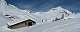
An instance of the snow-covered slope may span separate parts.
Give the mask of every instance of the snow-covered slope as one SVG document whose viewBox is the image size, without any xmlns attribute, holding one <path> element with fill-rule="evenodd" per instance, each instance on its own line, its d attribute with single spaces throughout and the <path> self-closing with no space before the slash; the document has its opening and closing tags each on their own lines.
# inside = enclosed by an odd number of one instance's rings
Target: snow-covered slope
<svg viewBox="0 0 80 32">
<path fill-rule="evenodd" d="M 48 12 L 40 12 L 32 13 L 28 13 L 31 11 L 27 10 L 23 10 L 19 9 L 18 8 L 14 6 L 9 4 L 8 6 L 5 0 L 0 0 L 0 32 L 80 32 L 79 30 L 80 30 L 79 26 L 80 28 L 80 19 L 79 21 L 80 17 L 80 14 L 79 13 L 77 14 L 72 13 L 69 11 L 65 9 L 60 6 L 59 6 L 55 8 L 50 9 Z M 25 19 L 30 19 L 34 20 L 37 24 L 30 27 L 25 27 L 17 29 L 12 29 L 12 30 L 7 28 L 7 24 L 12 25 L 20 22 L 24 20 L 27 20 Z M 5 15 L 9 15 L 10 16 L 5 16 Z M 9 17 L 13 17 L 14 18 L 9 18 Z"/>
<path fill-rule="evenodd" d="M 2 31 L 0 32 L 80 32 L 80 24 L 79 26 L 80 22 L 80 19 L 79 21 L 80 18 L 73 18 L 74 19 L 69 19 L 62 21 L 64 20 L 60 20 L 55 22 L 48 23 L 37 25 L 31 26 L 33 27 L 27 27 L 29 28 L 26 27 L 18 29 L 10 30 L 9 30 L 6 28 L 4 27 L 6 26 L 2 27 Z M 64 21 L 65 21 L 65 22 L 64 23 Z"/>
<path fill-rule="evenodd" d="M 56 18 L 59 19 L 61 18 L 64 19 L 70 18 L 72 14 L 71 12 L 59 6 L 60 7 L 53 8 L 51 9 L 47 12 L 40 12 L 32 13 L 35 15 L 39 17 L 40 17 L 41 21 L 42 19 L 44 23 L 46 21 L 47 22 L 48 21 L 52 21 L 56 19 Z"/>
<path fill-rule="evenodd" d="M 16 8 L 15 6 L 12 5 L 10 5 L 11 4 L 7 5 L 7 3 L 4 0 L 1 0 L 0 8 L 1 10 L 0 10 L 1 13 L 0 14 L 3 17 L 7 18 L 7 20 L 10 20 L 8 21 L 9 23 L 8 24 L 12 25 L 19 22 L 19 21 L 23 21 L 23 20 L 30 19 L 33 17 L 29 16 L 30 13 L 29 12 L 28 10 L 21 10 L 21 9 Z M 9 17 L 13 17 L 13 18 L 9 18 Z M 8 16 L 5 16 L 5 15 L 8 15 Z M 32 20 L 34 20 L 33 18 Z M 14 19 L 14 18 L 16 18 Z"/>
</svg>

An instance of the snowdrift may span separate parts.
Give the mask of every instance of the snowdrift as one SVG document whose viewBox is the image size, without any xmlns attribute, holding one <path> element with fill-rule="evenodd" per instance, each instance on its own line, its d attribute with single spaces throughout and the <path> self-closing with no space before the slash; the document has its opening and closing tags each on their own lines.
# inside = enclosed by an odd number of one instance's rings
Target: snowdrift
<svg viewBox="0 0 80 32">
<path fill-rule="evenodd" d="M 8 6 L 5 0 L 0 0 L 0 32 L 80 32 L 79 29 L 80 31 L 80 19 L 79 21 L 80 17 L 80 13 L 76 14 L 69 11 L 65 9 L 60 6 L 56 7 L 57 8 L 52 8 L 48 11 L 46 12 L 42 12 L 30 13 L 30 11 L 28 10 L 24 10 L 18 9 L 18 8 L 14 6 L 9 4 Z M 35 21 L 36 23 L 37 24 L 29 27 L 25 27 L 17 29 L 16 29 L 10 30 L 12 29 L 7 28 L 7 24 L 10 25 L 14 25 L 15 24 L 23 21 L 27 19 L 30 19 Z"/>
</svg>

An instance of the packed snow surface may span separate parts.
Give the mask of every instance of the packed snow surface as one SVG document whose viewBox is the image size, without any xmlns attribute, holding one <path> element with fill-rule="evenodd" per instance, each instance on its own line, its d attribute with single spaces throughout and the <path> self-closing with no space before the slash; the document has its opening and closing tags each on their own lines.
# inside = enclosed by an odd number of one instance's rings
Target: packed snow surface
<svg viewBox="0 0 80 32">
<path fill-rule="evenodd" d="M 24 10 L 18 9 L 18 8 L 14 6 L 9 4 L 8 6 L 5 0 L 0 0 L 0 32 L 80 32 L 80 13 L 78 13 L 76 14 L 69 11 L 65 9 L 60 6 L 56 7 L 57 8 L 52 8 L 47 12 L 41 12 L 29 13 L 32 12 L 28 10 Z M 15 24 L 23 21 L 27 19 L 31 19 L 35 21 L 37 23 L 35 25 L 28 27 L 24 27 L 17 29 L 11 29 L 7 28 L 7 24 L 10 25 L 14 25 Z M 8 16 L 5 16 L 6 15 Z M 12 17 L 12 18 L 11 19 L 11 17 Z"/>
</svg>

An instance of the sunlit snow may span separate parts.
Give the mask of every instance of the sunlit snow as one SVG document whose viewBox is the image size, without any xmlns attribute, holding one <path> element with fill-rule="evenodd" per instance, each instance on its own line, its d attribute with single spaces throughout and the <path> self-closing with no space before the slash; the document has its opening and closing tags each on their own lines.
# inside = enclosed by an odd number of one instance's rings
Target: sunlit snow
<svg viewBox="0 0 80 32">
<path fill-rule="evenodd" d="M 56 7 L 57 8 L 52 8 L 47 12 L 40 12 L 30 13 L 30 11 L 28 10 L 23 10 L 19 9 L 16 7 L 10 4 L 8 6 L 5 0 L 0 0 L 0 32 L 80 32 L 80 13 L 78 13 L 76 14 L 69 11 L 65 9 L 60 6 Z M 7 28 L 7 24 L 12 25 L 20 22 L 24 20 L 26 20 L 27 19 L 31 19 L 37 22 L 36 23 L 36 24 L 32 26 L 28 27 L 24 27 L 17 29 L 11 29 Z M 10 15 L 8 17 L 4 16 L 6 15 Z M 13 18 L 7 18 L 9 17 L 15 17 Z M 15 18 L 15 19 L 14 20 L 14 18 Z"/>
</svg>

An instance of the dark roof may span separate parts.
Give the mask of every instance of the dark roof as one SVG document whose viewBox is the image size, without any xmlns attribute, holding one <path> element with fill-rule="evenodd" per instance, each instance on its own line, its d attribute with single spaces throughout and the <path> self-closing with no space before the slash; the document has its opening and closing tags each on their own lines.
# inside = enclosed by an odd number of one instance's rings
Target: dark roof
<svg viewBox="0 0 80 32">
<path fill-rule="evenodd" d="M 23 21 L 16 24 L 10 26 L 18 25 L 18 24 L 26 22 L 31 21 L 34 23 L 35 23 L 33 20 L 29 19 L 24 21 Z"/>
<path fill-rule="evenodd" d="M 11 16 L 9 15 L 4 15 L 7 16 Z"/>
</svg>

